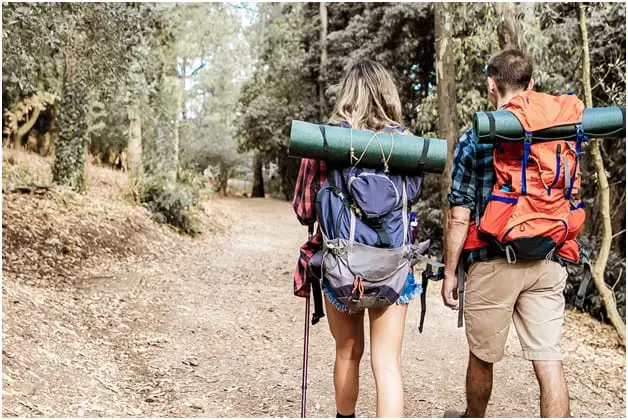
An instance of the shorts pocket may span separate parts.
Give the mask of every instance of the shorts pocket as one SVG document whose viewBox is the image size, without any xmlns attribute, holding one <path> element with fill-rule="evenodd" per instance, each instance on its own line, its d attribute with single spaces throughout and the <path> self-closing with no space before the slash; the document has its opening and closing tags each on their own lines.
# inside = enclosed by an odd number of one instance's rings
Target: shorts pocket
<svg viewBox="0 0 628 420">
<path fill-rule="evenodd" d="M 468 270 L 467 277 L 468 279 L 474 276 L 479 275 L 485 275 L 492 274 L 495 269 L 494 265 L 494 261 L 481 261 L 472 263 Z"/>
</svg>

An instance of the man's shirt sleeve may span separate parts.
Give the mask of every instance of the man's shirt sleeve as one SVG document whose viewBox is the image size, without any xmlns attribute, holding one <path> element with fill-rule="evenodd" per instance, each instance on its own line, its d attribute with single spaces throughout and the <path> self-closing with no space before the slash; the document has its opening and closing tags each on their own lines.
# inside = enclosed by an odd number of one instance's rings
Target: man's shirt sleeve
<svg viewBox="0 0 628 420">
<path fill-rule="evenodd" d="M 474 145 L 472 130 L 468 130 L 461 138 L 454 152 L 452 167 L 452 182 L 450 191 L 447 198 L 451 207 L 461 206 L 469 209 L 473 212 L 475 210 L 476 194 L 475 153 L 475 143 Z"/>
</svg>

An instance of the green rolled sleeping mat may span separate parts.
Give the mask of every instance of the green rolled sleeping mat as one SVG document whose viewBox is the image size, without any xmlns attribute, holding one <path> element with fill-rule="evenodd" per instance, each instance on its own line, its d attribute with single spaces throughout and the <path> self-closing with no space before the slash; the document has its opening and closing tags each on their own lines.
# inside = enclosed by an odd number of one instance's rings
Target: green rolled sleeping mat
<svg viewBox="0 0 628 420">
<path fill-rule="evenodd" d="M 370 131 L 315 124 L 293 120 L 291 128 L 289 151 L 289 156 L 322 160 L 335 164 L 348 166 L 353 164 L 362 156 L 357 166 L 377 168 L 381 169 L 385 167 L 383 160 L 387 160 L 388 167 L 391 173 L 410 175 L 416 175 L 422 172 L 440 173 L 444 170 L 447 154 L 447 141 L 440 139 L 433 139 L 395 133 L 383 132 L 375 133 Z M 353 147 L 353 155 L 357 159 L 351 160 L 351 147 Z"/>
<path fill-rule="evenodd" d="M 524 129 L 518 119 L 511 112 L 503 110 L 492 112 L 476 112 L 474 116 L 473 127 L 478 136 L 480 143 L 492 143 L 504 141 L 523 141 L 525 136 Z M 615 107 L 602 107 L 598 108 L 585 108 L 582 123 L 584 133 L 591 138 L 618 138 L 625 137 L 625 108 Z M 568 125 L 545 129 L 533 132 L 532 139 L 538 141 L 548 141 L 560 139 L 572 140 L 576 138 L 576 125 Z"/>
</svg>

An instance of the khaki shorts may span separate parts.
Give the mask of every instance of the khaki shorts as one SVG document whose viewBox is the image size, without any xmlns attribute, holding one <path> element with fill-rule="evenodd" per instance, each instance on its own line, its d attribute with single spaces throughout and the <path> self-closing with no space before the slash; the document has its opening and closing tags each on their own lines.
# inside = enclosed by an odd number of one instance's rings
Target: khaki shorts
<svg viewBox="0 0 628 420">
<path fill-rule="evenodd" d="M 504 259 L 473 263 L 469 269 L 465 289 L 465 302 L 464 311 L 466 334 L 470 350 L 478 358 L 491 364 L 502 359 L 512 317 L 523 351 L 523 357 L 529 360 L 562 360 L 560 345 L 561 332 L 564 318 L 565 303 L 563 293 L 567 277 L 566 269 L 556 262 L 546 261 L 519 261 L 511 265 Z"/>
</svg>

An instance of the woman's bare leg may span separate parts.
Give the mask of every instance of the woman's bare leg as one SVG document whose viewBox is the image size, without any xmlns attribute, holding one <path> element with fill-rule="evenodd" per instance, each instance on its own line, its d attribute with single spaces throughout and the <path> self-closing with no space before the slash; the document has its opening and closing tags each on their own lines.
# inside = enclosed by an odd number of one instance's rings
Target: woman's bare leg
<svg viewBox="0 0 628 420">
<path fill-rule="evenodd" d="M 371 345 L 371 364 L 376 383 L 377 399 L 377 417 L 404 417 L 404 396 L 401 369 L 401 351 L 408 305 L 394 305 L 381 309 L 369 309 Z"/>
<path fill-rule="evenodd" d="M 346 312 L 340 312 L 325 298 L 326 309 L 329 327 L 336 343 L 336 355 L 334 369 L 334 382 L 337 412 L 342 415 L 352 415 L 355 411 L 359 389 L 359 365 L 364 349 L 364 311 L 350 315 Z"/>
</svg>

